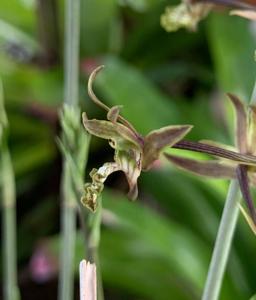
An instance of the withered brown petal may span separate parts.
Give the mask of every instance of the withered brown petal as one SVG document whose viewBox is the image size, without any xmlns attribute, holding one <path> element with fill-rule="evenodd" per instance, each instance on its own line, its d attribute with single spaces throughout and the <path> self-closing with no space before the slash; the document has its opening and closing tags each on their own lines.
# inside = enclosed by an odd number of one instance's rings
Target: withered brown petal
<svg viewBox="0 0 256 300">
<path fill-rule="evenodd" d="M 116 106 L 110 107 L 112 108 L 108 111 L 107 115 L 107 119 L 110 121 L 115 123 L 116 122 L 117 122 L 121 108 L 122 108 L 122 106 L 118 106 L 120 105 Z"/>
<path fill-rule="evenodd" d="M 236 143 L 239 150 L 244 155 L 247 151 L 247 118 L 246 109 L 244 105 L 240 99 L 236 96 L 232 94 L 229 93 L 227 94 L 232 103 L 236 113 Z"/>
<path fill-rule="evenodd" d="M 152 165 L 155 160 L 159 157 L 160 153 L 164 148 L 168 146 L 170 147 L 177 143 L 180 140 L 192 129 L 192 125 L 174 125 L 172 126 L 167 126 L 151 132 L 146 136 L 144 141 L 143 156 L 143 170 L 148 170 Z"/>
<path fill-rule="evenodd" d="M 242 165 L 238 165 L 236 171 L 238 180 L 243 197 L 246 202 L 249 212 L 254 223 L 255 225 L 256 223 L 256 213 L 252 197 L 250 191 L 249 187 L 249 183 L 247 171 L 247 166 Z"/>
<path fill-rule="evenodd" d="M 192 159 L 186 158 L 181 157 L 165 153 L 165 157 L 171 162 L 179 168 L 189 171 L 197 175 L 206 176 L 216 178 L 235 178 L 236 174 L 235 167 L 226 165 L 218 161 L 200 161 Z"/>
<path fill-rule="evenodd" d="M 83 113 L 83 123 L 86 130 L 91 134 L 104 139 L 113 139 L 117 140 L 117 141 L 121 139 L 125 141 L 128 141 L 132 143 L 137 147 L 139 148 L 141 147 L 139 141 L 137 137 L 130 129 L 119 123 L 113 123 L 109 121 L 92 119 L 93 120 L 88 120 L 88 119 L 85 113 Z"/>
<path fill-rule="evenodd" d="M 256 107 L 251 105 L 248 109 L 249 124 L 248 137 L 248 152 L 254 154 L 256 154 Z"/>
</svg>

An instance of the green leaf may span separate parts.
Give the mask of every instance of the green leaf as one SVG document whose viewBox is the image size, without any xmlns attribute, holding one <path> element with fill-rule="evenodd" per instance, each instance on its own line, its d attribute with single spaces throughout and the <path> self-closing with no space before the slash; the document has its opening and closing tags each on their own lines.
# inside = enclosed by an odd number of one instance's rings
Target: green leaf
<svg viewBox="0 0 256 300">
<path fill-rule="evenodd" d="M 250 23 L 247 21 L 239 17 L 231 17 L 227 14 L 214 13 L 209 17 L 208 28 L 208 37 L 217 74 L 217 79 L 223 90 L 239 95 L 241 98 L 249 100 L 254 83 L 256 73 L 255 70 L 254 53 L 256 46 L 256 41 L 249 27 Z"/>
<path fill-rule="evenodd" d="M 110 49 L 115 51 L 120 48 L 121 40 L 121 24 L 118 23 L 118 10 L 117 12 L 118 5 L 116 0 L 107 0 L 103 1 L 99 0 L 90 0 L 86 1 L 81 1 L 81 50 L 82 54 L 93 55 L 100 53 L 105 52 Z M 115 38 L 115 44 L 112 43 L 112 34 Z"/>
</svg>

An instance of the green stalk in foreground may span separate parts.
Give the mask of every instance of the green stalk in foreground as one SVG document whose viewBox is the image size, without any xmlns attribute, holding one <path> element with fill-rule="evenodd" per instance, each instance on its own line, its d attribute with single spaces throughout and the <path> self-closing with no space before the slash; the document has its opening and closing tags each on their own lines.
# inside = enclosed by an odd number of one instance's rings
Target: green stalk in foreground
<svg viewBox="0 0 256 300">
<path fill-rule="evenodd" d="M 239 200 L 240 196 L 239 185 L 236 180 L 232 180 L 230 184 L 220 224 L 217 235 L 210 265 L 208 273 L 206 282 L 203 293 L 202 300 L 217 300 L 220 294 L 221 286 L 229 255 L 231 246 L 239 214 Z"/>
<path fill-rule="evenodd" d="M 19 300 L 19 293 L 17 281 L 17 268 L 16 245 L 16 199 L 15 182 L 12 164 L 7 142 L 7 136 L 8 126 L 7 117 L 4 109 L 2 85 L 0 81 L 0 155 L 0 168 L 2 191 L 2 219 L 3 241 L 3 280 L 4 300 Z"/>
<path fill-rule="evenodd" d="M 96 264 L 97 270 L 96 269 L 97 275 L 97 296 L 98 300 L 104 300 L 104 294 L 102 281 L 101 274 L 101 269 L 98 250 L 99 248 L 101 231 L 102 209 L 102 199 L 103 198 L 99 197 L 98 202 L 98 206 L 97 211 L 93 214 L 90 215 L 90 222 L 91 228 L 90 230 L 88 250 L 89 251 L 88 255 L 91 260 Z"/>
<path fill-rule="evenodd" d="M 232 180 L 230 184 L 228 193 L 226 199 L 224 208 L 215 244 L 205 285 L 202 297 L 202 300 L 218 300 L 224 275 L 234 234 L 239 214 L 239 197 L 240 199 L 239 185 L 238 181 Z M 251 105 L 255 105 L 256 101 L 256 83 L 255 83 L 251 98 Z"/>
<path fill-rule="evenodd" d="M 80 0 L 65 0 L 65 76 L 64 99 L 64 104 L 61 116 L 62 134 L 60 142 L 65 151 L 69 153 L 78 169 L 82 173 L 85 166 L 88 140 L 80 124 L 80 110 L 78 109 L 79 91 L 79 43 L 80 21 Z M 60 261 L 59 292 L 58 296 L 60 300 L 73 300 L 74 273 L 74 257 L 76 230 L 76 222 L 77 202 L 80 199 L 76 199 L 77 192 L 74 187 L 72 169 L 66 155 L 63 152 L 63 170 L 61 188 L 62 198 L 61 225 L 62 237 Z"/>
</svg>

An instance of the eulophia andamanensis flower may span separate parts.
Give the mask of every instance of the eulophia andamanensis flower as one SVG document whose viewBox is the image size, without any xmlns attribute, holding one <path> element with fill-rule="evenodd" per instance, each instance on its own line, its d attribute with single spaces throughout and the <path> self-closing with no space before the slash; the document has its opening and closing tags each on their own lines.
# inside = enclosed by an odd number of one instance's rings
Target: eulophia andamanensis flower
<svg viewBox="0 0 256 300">
<path fill-rule="evenodd" d="M 249 183 L 255 186 L 256 184 L 256 106 L 250 104 L 247 108 L 239 99 L 239 98 L 231 94 L 228 94 L 235 111 L 236 119 L 236 142 L 238 153 L 235 148 L 233 150 L 232 147 L 211 141 L 202 141 L 201 143 L 181 141 L 174 146 L 176 148 L 198 151 L 214 155 L 218 157 L 226 158 L 226 160 L 221 159 L 210 161 L 200 161 L 181 157 L 169 154 L 165 154 L 168 160 L 180 168 L 190 171 L 198 175 L 219 178 L 237 178 L 239 182 L 241 191 L 247 205 L 249 212 L 249 216 L 243 208 L 242 211 L 250 225 L 256 229 L 256 214 L 255 209 L 249 188 Z"/>
<path fill-rule="evenodd" d="M 129 122 L 120 115 L 120 106 L 108 107 L 97 98 L 92 89 L 92 84 L 96 74 L 103 68 L 100 65 L 91 75 L 88 82 L 88 93 L 92 100 L 98 105 L 107 111 L 107 120 L 88 119 L 86 113 L 83 113 L 83 123 L 86 130 L 93 135 L 108 140 L 110 145 L 114 150 L 114 161 L 105 163 L 98 169 L 94 169 L 89 173 L 93 182 L 85 184 L 84 195 L 80 201 L 94 212 L 97 206 L 97 200 L 104 187 L 104 182 L 110 174 L 117 171 L 121 171 L 125 174 L 129 187 L 128 197 L 133 200 L 136 199 L 138 193 L 137 182 L 142 170 L 146 171 L 150 169 L 161 153 L 166 147 L 170 147 L 183 138 L 191 129 L 192 125 L 181 125 L 167 126 L 157 130 L 152 131 L 144 137 L 139 134 Z"/>
</svg>

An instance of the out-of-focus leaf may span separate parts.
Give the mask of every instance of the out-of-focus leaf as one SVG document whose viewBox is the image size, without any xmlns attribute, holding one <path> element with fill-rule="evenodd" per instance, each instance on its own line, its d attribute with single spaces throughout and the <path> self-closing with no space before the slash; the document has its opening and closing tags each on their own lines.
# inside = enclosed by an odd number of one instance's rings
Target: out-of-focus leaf
<svg viewBox="0 0 256 300">
<path fill-rule="evenodd" d="M 249 101 L 256 75 L 254 57 L 254 53 L 256 45 L 256 41 L 249 27 L 249 22 L 238 17 L 233 17 L 223 14 L 217 14 L 217 13 L 210 16 L 208 26 L 208 37 L 217 74 L 218 81 L 223 90 L 237 94 L 248 101 Z"/>
<path fill-rule="evenodd" d="M 158 1 L 156 0 L 118 0 L 118 3 L 123 6 L 129 6 L 133 9 L 140 12 L 143 12 L 147 10 L 153 6 L 154 5 L 160 3 L 158 2 L 163 2 L 163 0 Z"/>
<path fill-rule="evenodd" d="M 81 48 L 82 54 L 93 55 L 105 52 L 109 50 L 111 45 L 113 46 L 111 39 L 112 39 L 112 34 L 115 34 L 115 43 L 114 48 L 118 49 L 121 42 L 121 36 L 119 32 L 113 27 L 121 27 L 121 23 L 117 23 L 118 17 L 117 12 L 118 14 L 117 8 L 118 8 L 116 0 L 107 0 L 103 1 L 99 0 L 90 0 L 86 1 L 81 1 Z"/>
<path fill-rule="evenodd" d="M 103 194 L 103 207 L 109 211 L 117 221 L 117 225 L 116 230 L 113 223 L 113 235 L 118 227 L 129 235 L 136 237 L 140 240 L 139 244 L 130 245 L 130 251 L 135 254 L 145 256 L 149 255 L 154 256 L 154 254 L 165 259 L 167 263 L 171 268 L 170 273 L 177 273 L 186 281 L 194 286 L 197 291 L 203 284 L 208 256 L 203 242 L 191 233 L 181 226 L 162 217 L 147 208 L 140 205 L 139 202 L 135 203 L 128 202 L 125 198 L 114 196 L 110 193 Z M 199 253 L 204 253 L 203 257 L 199 257 Z M 193 273 L 189 266 L 193 266 Z M 104 243 L 101 248 L 104 252 Z"/>
<path fill-rule="evenodd" d="M 26 47 L 28 47 L 29 51 L 34 51 L 39 50 L 39 44 L 30 36 L 24 32 L 20 30 L 20 29 L 5 21 L 0 19 L 0 41 L 2 41 L 15 44 L 20 44 Z"/>
<path fill-rule="evenodd" d="M 126 199 L 116 194 L 105 192 L 103 196 L 103 227 L 100 246 L 100 253 L 104 284 L 105 287 L 114 287 L 122 290 L 124 294 L 132 294 L 136 298 L 140 297 L 147 299 L 158 300 L 167 300 L 171 297 L 177 299 L 185 300 L 192 299 L 199 299 L 203 285 L 210 257 L 210 253 L 211 245 L 206 246 L 206 240 L 202 240 L 199 236 L 194 234 L 190 228 L 169 220 L 150 209 L 142 205 L 138 202 L 130 202 Z M 223 290 L 223 299 L 227 299 L 227 296 L 235 297 L 240 300 L 244 299 L 234 286 L 230 283 L 230 278 L 226 283 Z M 75 266 L 79 265 L 79 262 L 84 256 L 83 246 L 79 238 L 76 253 L 76 261 Z M 57 256 L 58 242 L 58 238 L 51 241 L 51 249 Z M 78 271 L 78 267 L 74 268 Z"/>
<path fill-rule="evenodd" d="M 34 170 L 44 166 L 52 161 L 56 155 L 56 149 L 53 144 L 47 144 L 43 141 L 42 143 L 32 144 L 27 143 L 15 148 L 15 150 L 13 153 L 13 161 L 15 173 L 17 177 L 18 177 Z"/>
<path fill-rule="evenodd" d="M 2 77 L 5 88 L 5 92 L 9 103 L 9 101 L 21 103 L 27 102 L 36 101 L 49 104 L 55 106 L 61 101 L 63 96 L 62 81 L 62 77 L 59 69 L 46 70 L 44 71 L 40 70 L 35 67 L 22 65 L 22 67 L 18 64 L 16 64 L 5 56 L 0 53 L 0 66 L 1 64 L 0 74 Z"/>
<path fill-rule="evenodd" d="M 150 130 L 159 128 L 171 124 L 175 124 L 179 116 L 179 112 L 175 104 L 162 93 L 135 68 L 114 57 L 105 58 L 105 63 L 106 67 L 102 73 L 98 75 L 96 82 L 102 94 L 111 105 L 124 105 L 122 113 L 135 127 L 138 131 L 144 134 L 148 133 Z"/>
<path fill-rule="evenodd" d="M 36 29 L 35 23 L 36 17 L 35 10 L 36 0 L 27 1 L 17 0 L 1 0 L 0 5 L 0 18 L 1 18 L 6 21 L 11 23 L 13 25 L 23 29 L 28 32 L 33 32 L 34 33 Z"/>
<path fill-rule="evenodd" d="M 147 172 L 141 176 L 140 185 L 141 192 L 145 187 L 145 193 L 155 200 L 169 217 L 173 219 L 180 224 L 184 224 L 185 228 L 190 228 L 195 233 L 197 237 L 201 237 L 208 245 L 209 249 L 212 249 L 212 245 L 217 233 L 219 218 L 219 214 L 222 210 L 225 193 L 222 189 L 223 184 L 227 188 L 227 184 L 222 181 L 211 180 L 203 180 L 197 179 L 192 176 L 188 176 L 182 175 L 176 171 L 169 170 L 164 172 Z M 244 286 L 244 282 L 239 282 L 240 274 L 243 274 L 242 278 L 244 278 L 246 271 L 242 260 L 237 254 L 237 250 L 233 250 L 233 255 L 229 265 L 229 269 L 225 279 L 222 291 L 221 299 L 225 300 L 232 295 L 237 299 L 243 299 L 248 291 Z M 210 187 L 214 181 L 216 186 Z M 236 270 L 235 274 L 233 270 Z"/>
</svg>

